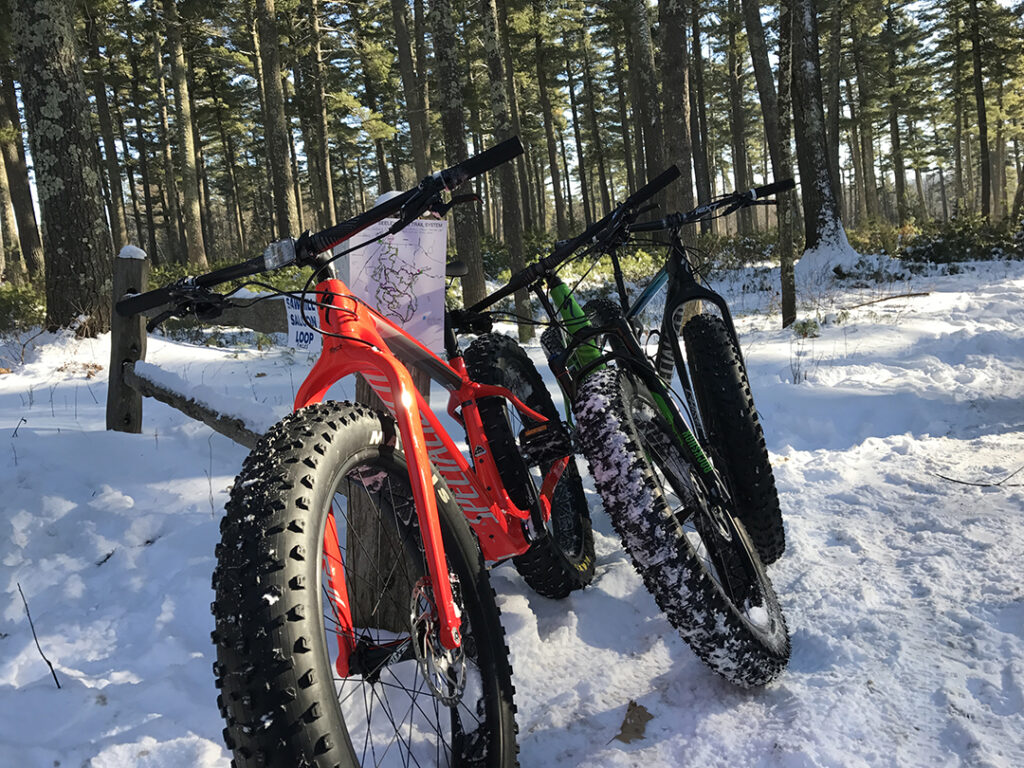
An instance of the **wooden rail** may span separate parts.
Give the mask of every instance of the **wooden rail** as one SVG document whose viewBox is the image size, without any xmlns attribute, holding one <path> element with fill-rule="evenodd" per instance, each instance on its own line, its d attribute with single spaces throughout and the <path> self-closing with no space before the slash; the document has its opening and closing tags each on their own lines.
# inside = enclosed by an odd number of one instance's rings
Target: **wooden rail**
<svg viewBox="0 0 1024 768">
<path fill-rule="evenodd" d="M 146 359 L 146 317 L 141 315 L 126 319 L 111 311 L 111 345 L 106 412 L 107 430 L 141 433 L 143 397 L 151 397 L 171 406 L 248 448 L 254 447 L 260 436 L 240 419 L 221 414 L 207 405 L 171 389 L 136 370 L 135 363 Z M 263 333 L 284 332 L 287 328 L 287 317 L 283 299 L 256 303 L 250 307 L 229 307 L 218 320 L 218 324 L 248 328 Z M 114 259 L 113 280 L 113 298 L 114 304 L 127 293 L 138 293 L 146 290 L 150 269 L 149 260 L 140 249 L 126 248 Z"/>
</svg>

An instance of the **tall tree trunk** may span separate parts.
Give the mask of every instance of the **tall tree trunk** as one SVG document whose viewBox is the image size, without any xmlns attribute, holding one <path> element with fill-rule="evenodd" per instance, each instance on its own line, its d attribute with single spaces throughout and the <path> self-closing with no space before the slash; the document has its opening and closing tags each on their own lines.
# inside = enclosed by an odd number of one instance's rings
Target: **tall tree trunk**
<svg viewBox="0 0 1024 768">
<path fill-rule="evenodd" d="M 791 135 L 792 95 L 792 39 L 793 27 L 790 0 L 783 0 L 779 7 L 780 39 L 779 48 L 778 102 L 779 147 L 780 171 L 783 178 L 791 178 L 793 173 L 790 143 Z M 778 195 L 777 212 L 779 224 L 779 247 L 782 328 L 786 328 L 796 320 L 796 292 L 794 266 L 796 229 L 794 219 L 795 206 L 793 190 Z"/>
<path fill-rule="evenodd" d="M 804 214 L 805 250 L 814 250 L 820 245 L 838 245 L 846 238 L 833 190 L 833 186 L 825 146 L 825 131 L 818 52 L 819 48 L 816 14 L 812 0 L 791 0 L 793 17 L 793 58 L 794 120 Z"/>
<path fill-rule="evenodd" d="M 10 194 L 10 190 L 5 167 L 0 163 L 0 284 L 6 281 L 16 284 L 22 283 L 26 274 L 18 242 L 17 226 Z"/>
<path fill-rule="evenodd" d="M 618 111 L 624 150 L 624 159 L 627 177 L 627 189 L 630 193 L 639 187 L 634 169 L 634 148 L 630 137 L 629 120 L 629 115 L 626 104 L 626 91 L 625 78 L 623 72 L 623 61 L 619 46 L 616 43 L 613 47 L 613 62 L 616 85 Z"/>
<path fill-rule="evenodd" d="M 114 139 L 113 127 L 108 103 L 96 20 L 93 15 L 94 11 L 87 12 L 86 25 L 87 39 L 93 66 L 92 83 L 102 141 L 110 203 L 109 212 L 109 220 L 114 249 L 119 252 L 128 240 L 121 175 Z"/>
<path fill-rule="evenodd" d="M 290 155 L 290 143 L 281 77 L 280 57 L 276 13 L 274 0 L 256 0 L 257 27 L 259 56 L 261 60 L 265 106 L 265 130 L 278 238 L 299 234 L 298 204 L 295 195 Z"/>
<path fill-rule="evenodd" d="M 567 85 L 569 93 L 575 143 L 576 148 L 577 170 L 580 182 L 581 194 L 586 225 L 589 226 L 594 220 L 589 189 L 585 169 L 585 159 L 583 149 L 574 78 L 572 72 L 572 63 L 567 56 L 565 69 L 567 80 Z"/>
<path fill-rule="evenodd" d="M 694 146 L 694 172 L 698 203 L 708 202 L 712 196 L 711 187 L 711 177 L 709 159 L 709 137 L 704 86 L 704 72 L 700 28 L 700 8 L 695 4 L 692 8 L 691 27 L 691 53 L 692 69 L 691 134 Z M 701 221 L 700 230 L 703 234 L 712 230 L 714 223 L 705 219 Z"/>
<path fill-rule="evenodd" d="M 991 160 L 989 152 L 987 114 L 984 89 L 979 14 L 977 0 L 969 0 L 970 17 L 970 36 L 972 45 L 973 79 L 974 93 L 977 109 L 979 141 L 980 183 L 981 191 L 981 213 L 984 218 L 989 218 L 991 211 Z"/>
<path fill-rule="evenodd" d="M 490 101 L 496 140 L 503 141 L 515 135 L 506 90 L 507 86 L 500 49 L 497 43 L 497 15 L 495 0 L 484 0 L 482 7 L 484 44 L 488 68 Z M 514 164 L 505 163 L 496 170 L 501 184 L 503 231 L 505 244 L 509 251 L 510 267 L 513 275 L 525 268 L 525 258 L 523 250 L 523 227 L 521 198 L 516 187 L 517 182 Z M 515 293 L 516 314 L 527 321 L 519 321 L 519 335 L 521 342 L 533 337 L 532 313 L 528 292 L 524 289 Z"/>
<path fill-rule="evenodd" d="M 852 83 L 849 78 L 845 78 L 845 85 L 851 118 L 849 125 L 849 142 L 854 175 L 854 224 L 861 227 L 868 221 L 868 212 L 866 198 L 866 184 L 863 158 L 861 148 L 859 127 L 860 123 L 859 110 L 856 104 Z"/>
<path fill-rule="evenodd" d="M 13 9 L 12 30 L 18 55 L 25 108 L 45 241 L 47 326 L 52 329 L 74 326 L 80 335 L 94 335 L 109 328 L 112 292 L 110 244 L 99 187 L 100 171 L 93 158 L 94 141 L 71 8 L 64 2 L 39 1 L 19 4 Z"/>
<path fill-rule="evenodd" d="M 167 91 L 160 34 L 154 29 L 153 42 L 157 88 L 157 110 L 159 114 L 159 126 L 164 181 L 163 186 L 166 197 L 166 204 L 163 208 L 168 239 L 169 261 L 177 263 L 187 262 L 187 255 L 183 243 L 181 214 L 172 147 Z M 133 74 L 138 71 L 133 54 L 132 59 Z"/>
<path fill-rule="evenodd" d="M 738 14 L 735 0 L 729 0 L 727 19 L 727 34 L 728 42 L 727 63 L 729 87 L 731 149 L 733 164 L 734 190 L 744 190 L 749 188 L 747 173 L 747 153 L 745 139 L 745 116 L 742 100 L 742 66 L 738 40 Z M 752 228 L 749 208 L 742 208 L 737 212 L 736 223 L 739 234 L 748 234 Z"/>
<path fill-rule="evenodd" d="M 828 81 L 826 91 L 826 136 L 829 165 L 834 185 L 833 192 L 837 202 L 837 206 L 840 211 L 844 210 L 843 189 L 841 178 L 839 157 L 840 122 L 842 108 L 840 86 L 842 53 L 843 25 L 847 9 L 844 0 L 835 0 L 831 8 L 832 17 L 828 51 Z"/>
<path fill-rule="evenodd" d="M 450 0 L 433 0 L 430 6 L 437 73 L 442 128 L 445 151 L 445 165 L 449 166 L 467 159 L 462 89 L 463 79 L 458 57 L 459 48 L 456 39 L 456 27 Z M 463 299 L 467 307 L 476 303 L 487 295 L 480 246 L 480 234 L 475 219 L 477 214 L 467 206 L 456 206 L 453 210 L 456 250 L 459 258 L 469 267 L 469 274 L 462 278 Z"/>
<path fill-rule="evenodd" d="M 165 25 L 171 54 L 171 67 L 175 97 L 175 109 L 178 144 L 178 159 L 182 179 L 184 207 L 185 243 L 188 265 L 204 271 L 208 266 L 203 236 L 199 194 L 199 182 L 195 159 L 195 138 L 192 127 L 191 104 L 188 85 L 180 22 L 174 0 L 163 0 Z"/>
<path fill-rule="evenodd" d="M 868 74 L 863 64 L 863 58 L 867 55 L 863 50 L 863 40 L 860 34 L 856 15 L 851 17 L 851 31 L 855 48 L 854 55 L 855 71 L 858 94 L 858 105 L 861 117 L 859 128 L 861 143 L 862 174 L 864 185 L 865 203 L 869 219 L 878 219 L 881 215 L 881 206 L 878 196 L 874 157 L 874 131 L 871 118 L 872 104 Z"/>
<path fill-rule="evenodd" d="M 953 147 L 954 153 L 954 194 L 953 215 L 955 216 L 963 212 L 966 206 L 966 191 L 964 181 L 963 157 L 964 153 L 963 140 L 963 129 L 965 108 L 963 90 L 962 61 L 962 38 L 960 14 L 955 10 L 951 13 L 954 26 L 953 41 L 953 95 L 954 129 Z"/>
<path fill-rule="evenodd" d="M 519 107 L 518 89 L 516 85 L 514 64 L 509 36 L 510 28 L 508 21 L 508 0 L 495 0 L 497 23 L 495 35 L 500 48 L 504 71 L 508 105 L 510 114 L 512 134 L 518 136 L 522 134 Z M 531 188 L 527 168 L 529 148 L 527 144 L 525 152 L 514 160 L 521 200 L 521 215 L 533 221 L 534 202 L 531 196 Z"/>
<path fill-rule="evenodd" d="M 415 44 L 414 48 L 416 61 L 417 91 L 420 98 L 424 115 L 423 127 L 424 131 L 424 145 L 428 169 L 432 168 L 431 125 L 430 79 L 428 72 L 427 22 L 424 7 L 424 0 L 413 0 L 413 20 Z"/>
<path fill-rule="evenodd" d="M 118 137 L 125 152 L 125 168 L 130 198 L 132 202 L 132 216 L 134 223 L 136 242 L 141 245 L 145 240 L 145 235 L 136 187 L 133 166 L 133 161 L 128 151 L 129 143 L 123 114 L 119 104 L 120 96 L 115 85 L 111 91 L 111 105 L 118 127 Z"/>
<path fill-rule="evenodd" d="M 658 88 L 657 73 L 654 61 L 653 44 L 646 0 L 632 0 L 632 41 L 636 55 L 634 59 L 637 68 L 640 97 L 641 114 L 644 120 L 643 134 L 647 175 L 652 178 L 665 169 L 664 136 Z"/>
<path fill-rule="evenodd" d="M 558 128 L 558 137 L 562 164 L 566 181 L 567 214 L 568 214 L 570 232 L 576 232 L 575 214 L 573 208 L 570 178 L 564 134 L 560 125 Z"/>
<path fill-rule="evenodd" d="M 886 26 L 893 42 L 887 52 L 887 73 L 889 93 L 889 126 L 891 153 L 894 175 L 894 186 L 896 198 L 897 220 L 900 227 L 906 223 L 908 215 L 906 192 L 905 166 L 899 122 L 899 115 L 903 108 L 902 100 L 898 93 L 897 53 L 895 49 L 897 34 L 894 11 L 891 2 L 886 3 Z"/>
<path fill-rule="evenodd" d="M 681 170 L 681 179 L 668 187 L 666 197 L 667 211 L 690 210 L 695 206 L 691 165 L 693 150 L 690 132 L 690 96 L 688 34 L 686 12 L 681 0 L 663 1 L 659 3 L 660 22 L 663 29 L 661 59 L 664 76 L 664 116 L 666 149 L 669 163 L 675 164 Z M 691 244 L 695 244 L 694 228 L 688 226 L 683 234 Z"/>
<path fill-rule="evenodd" d="M 556 218 L 556 230 L 558 239 L 567 239 L 569 232 L 561 186 L 561 174 L 558 165 L 557 148 L 554 129 L 553 111 L 548 90 L 544 35 L 542 25 L 547 16 L 544 0 L 532 0 L 534 31 L 534 52 L 540 103 L 544 128 L 549 170 L 551 176 Z"/>
<path fill-rule="evenodd" d="M 241 195 L 236 173 L 237 157 L 234 145 L 225 125 L 223 114 L 225 107 L 219 92 L 219 80 L 207 69 L 206 76 L 207 91 L 213 104 L 213 111 L 220 140 L 229 183 L 229 215 L 235 243 L 239 253 L 246 254 L 248 250 L 244 229 L 244 222 L 241 203 Z"/>
<path fill-rule="evenodd" d="M 585 22 L 581 30 L 582 71 L 586 98 L 586 106 L 590 124 L 590 128 L 598 170 L 599 193 L 601 197 L 602 207 L 601 216 L 611 210 L 611 199 L 609 194 L 608 181 L 602 140 L 597 113 L 597 92 L 591 71 L 589 52 L 591 43 Z M 595 219 L 600 217 L 595 210 Z"/>
<path fill-rule="evenodd" d="M 140 170 L 142 181 L 147 233 L 147 246 L 150 257 L 156 265 L 161 262 L 157 247 L 154 219 L 151 179 L 149 171 L 148 151 L 143 120 L 143 106 L 140 85 L 141 77 L 136 52 L 136 46 L 130 31 L 129 34 L 128 58 L 132 73 L 131 83 L 132 105 L 132 117 L 135 124 L 135 140 L 136 152 L 139 156 Z M 165 146 L 169 149 L 170 141 L 165 141 Z"/>
<path fill-rule="evenodd" d="M 409 29 L 409 10 L 407 0 L 391 0 L 392 14 L 396 37 L 399 67 L 410 130 L 410 139 L 417 181 L 429 174 L 430 170 L 427 160 L 426 133 L 427 114 L 423 105 L 419 87 L 420 81 L 415 69 L 411 37 Z"/>
<path fill-rule="evenodd" d="M 44 260 L 29 180 L 20 116 L 18 112 L 14 83 L 14 74 L 8 63 L 8 57 L 0 50 L 0 63 L 0 146 L 17 227 L 18 252 L 30 279 L 36 282 L 44 277 Z"/>
</svg>

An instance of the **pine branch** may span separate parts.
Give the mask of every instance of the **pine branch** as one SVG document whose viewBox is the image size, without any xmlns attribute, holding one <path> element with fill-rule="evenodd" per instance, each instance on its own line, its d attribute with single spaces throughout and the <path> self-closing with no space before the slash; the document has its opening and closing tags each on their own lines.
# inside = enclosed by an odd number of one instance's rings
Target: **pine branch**
<svg viewBox="0 0 1024 768">
<path fill-rule="evenodd" d="M 858 308 L 894 299 L 926 296 L 930 295 L 930 292 L 909 292 L 911 293 L 906 293 L 888 296 L 857 304 L 844 308 L 847 311 Z"/>
</svg>

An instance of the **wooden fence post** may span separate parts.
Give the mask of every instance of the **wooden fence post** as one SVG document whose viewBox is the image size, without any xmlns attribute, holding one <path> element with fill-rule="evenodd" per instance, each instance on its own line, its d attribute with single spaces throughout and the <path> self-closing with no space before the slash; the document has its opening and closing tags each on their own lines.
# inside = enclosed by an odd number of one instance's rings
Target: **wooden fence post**
<svg viewBox="0 0 1024 768">
<path fill-rule="evenodd" d="M 140 434 L 142 421 L 142 395 L 124 381 L 123 370 L 126 363 L 145 359 L 146 347 L 145 316 L 139 315 L 129 318 L 120 317 L 112 308 L 111 323 L 111 348 L 106 411 L 106 428 L 112 430 Z M 150 269 L 150 263 L 143 250 L 127 245 L 114 259 L 113 278 L 113 300 L 115 304 L 127 293 L 141 293 L 147 289 Z"/>
</svg>

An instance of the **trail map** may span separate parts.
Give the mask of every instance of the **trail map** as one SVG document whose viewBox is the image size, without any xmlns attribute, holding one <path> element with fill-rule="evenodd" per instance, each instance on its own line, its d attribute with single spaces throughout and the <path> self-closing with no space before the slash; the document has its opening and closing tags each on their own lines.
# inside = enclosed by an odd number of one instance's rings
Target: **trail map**
<svg viewBox="0 0 1024 768">
<path fill-rule="evenodd" d="M 417 220 L 396 234 L 361 248 L 338 260 L 340 277 L 354 293 L 420 341 L 425 346 L 438 354 L 443 352 L 444 279 L 447 232 L 447 221 Z M 345 249 L 374 240 L 394 225 L 394 219 L 386 219 L 361 232 L 339 247 Z"/>
</svg>

